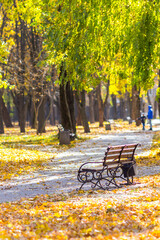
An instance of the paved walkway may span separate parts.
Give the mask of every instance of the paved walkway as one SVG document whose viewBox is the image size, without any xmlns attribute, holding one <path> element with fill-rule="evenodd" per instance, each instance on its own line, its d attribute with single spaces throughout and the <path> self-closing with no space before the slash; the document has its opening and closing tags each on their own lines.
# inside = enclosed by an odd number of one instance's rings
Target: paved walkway
<svg viewBox="0 0 160 240">
<path fill-rule="evenodd" d="M 69 192 L 75 189 L 81 185 L 77 180 L 77 171 L 80 166 L 83 162 L 89 161 L 95 159 L 102 159 L 107 146 L 112 145 L 132 143 L 137 143 L 137 142 L 141 144 L 136 151 L 137 154 L 145 153 L 146 155 L 149 150 L 152 142 L 153 135 L 152 131 L 139 131 L 135 132 L 130 132 L 110 134 L 98 136 L 98 137 L 84 142 L 69 150 L 58 154 L 56 158 L 49 164 L 47 170 L 38 172 L 31 175 L 23 176 L 13 180 L 5 182 L 0 182 L 0 203 L 8 201 L 14 201 L 19 200 L 23 197 L 33 197 L 40 194 L 49 194 L 56 193 Z M 140 175 L 160 173 L 160 167 L 156 167 L 156 169 L 151 168 L 139 169 Z M 158 128 L 155 130 L 160 130 Z"/>
</svg>

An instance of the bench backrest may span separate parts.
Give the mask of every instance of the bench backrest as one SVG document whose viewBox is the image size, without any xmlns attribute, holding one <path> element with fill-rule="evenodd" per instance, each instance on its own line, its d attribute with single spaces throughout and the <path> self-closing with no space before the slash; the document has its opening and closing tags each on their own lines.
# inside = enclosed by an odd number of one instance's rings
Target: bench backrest
<svg viewBox="0 0 160 240">
<path fill-rule="evenodd" d="M 106 151 L 105 154 L 103 165 L 105 166 L 109 164 L 112 164 L 114 162 L 118 163 L 122 161 L 127 161 L 125 160 L 133 161 L 134 157 L 134 154 L 136 149 L 138 145 L 139 144 L 127 144 L 125 145 L 109 146 Z"/>
</svg>

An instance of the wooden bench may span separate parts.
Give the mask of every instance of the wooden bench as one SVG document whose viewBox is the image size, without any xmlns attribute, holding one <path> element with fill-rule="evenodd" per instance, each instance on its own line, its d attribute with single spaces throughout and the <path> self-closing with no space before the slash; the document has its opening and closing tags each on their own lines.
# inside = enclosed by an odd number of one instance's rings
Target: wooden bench
<svg viewBox="0 0 160 240">
<path fill-rule="evenodd" d="M 103 161 L 97 161 L 87 162 L 81 165 L 78 171 L 78 173 L 77 178 L 80 183 L 81 181 L 81 186 L 78 190 L 82 189 L 83 185 L 87 183 L 90 183 L 93 190 L 97 187 L 97 188 L 105 190 L 109 190 L 111 188 L 120 187 L 124 184 L 128 185 L 133 184 L 133 178 L 136 174 L 135 168 L 136 164 L 135 157 L 134 158 L 135 151 L 138 145 L 139 144 L 125 144 L 127 145 L 108 146 Z"/>
</svg>

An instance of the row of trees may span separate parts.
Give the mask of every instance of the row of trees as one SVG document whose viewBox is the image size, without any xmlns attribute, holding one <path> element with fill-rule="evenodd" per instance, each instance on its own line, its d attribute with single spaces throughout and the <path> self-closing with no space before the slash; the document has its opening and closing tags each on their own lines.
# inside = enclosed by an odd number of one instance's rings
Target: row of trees
<svg viewBox="0 0 160 240">
<path fill-rule="evenodd" d="M 18 118 L 21 132 L 25 132 L 26 112 L 30 117 L 31 126 L 37 128 L 37 133 L 41 133 L 45 131 L 45 123 L 48 118 L 53 112 L 53 103 L 60 104 L 61 122 L 65 129 L 69 129 L 76 133 L 75 105 L 76 101 L 78 111 L 81 115 L 81 119 L 84 126 L 85 132 L 89 131 L 89 127 L 85 110 L 85 92 L 91 92 L 90 97 L 95 88 L 98 103 L 100 127 L 103 125 L 104 115 L 104 110 L 108 103 L 109 96 L 111 96 L 113 104 L 117 95 L 131 100 L 132 105 L 131 118 L 136 119 L 140 113 L 140 95 L 144 92 L 153 87 L 155 76 L 158 76 L 159 62 L 159 9 L 160 5 L 159 1 L 145 0 L 140 2 L 137 0 L 102 0 L 98 1 L 92 0 L 61 0 L 57 1 L 47 0 L 2 0 L 0 11 L 0 34 L 1 38 L 0 43 L 0 66 L 1 72 L 0 87 L 0 133 L 4 132 L 3 122 L 4 118 L 4 102 L 3 95 L 6 90 L 10 92 L 18 113 Z M 46 102 L 49 102 L 49 110 L 46 117 Z M 102 91 L 105 86 L 105 94 L 102 95 Z M 160 104 L 160 94 L 157 97 Z"/>
</svg>

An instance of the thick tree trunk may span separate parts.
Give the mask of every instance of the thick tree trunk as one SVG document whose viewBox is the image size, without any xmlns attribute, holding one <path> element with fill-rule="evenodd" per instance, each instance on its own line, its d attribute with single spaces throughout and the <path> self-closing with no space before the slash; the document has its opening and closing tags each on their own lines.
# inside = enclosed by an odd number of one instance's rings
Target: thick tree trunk
<svg viewBox="0 0 160 240">
<path fill-rule="evenodd" d="M 74 99 L 72 87 L 71 88 L 70 82 L 66 82 L 66 71 L 64 67 L 65 63 L 63 63 L 60 70 L 60 77 L 61 81 L 60 88 L 60 107 L 61 119 L 61 123 L 64 129 L 69 130 L 73 133 L 77 134 L 76 133 L 76 124 L 74 106 Z"/>
<path fill-rule="evenodd" d="M 77 112 L 77 116 L 76 120 L 77 126 L 82 126 L 83 125 L 82 122 L 81 112 L 81 108 L 79 102 L 78 103 L 77 98 L 75 98 L 76 102 Z"/>
<path fill-rule="evenodd" d="M 70 130 L 72 129 L 72 125 L 69 109 L 67 100 L 66 95 L 66 86 L 64 84 L 60 84 L 60 105 L 61 119 L 61 123 L 65 130 L 66 129 L 70 129 Z"/>
<path fill-rule="evenodd" d="M 65 129 L 69 130 L 74 133 L 76 133 L 76 123 L 74 113 L 74 101 L 73 92 L 69 82 L 68 81 L 65 85 L 63 82 L 60 85 L 60 105 L 61 119 L 61 123 L 64 128 Z"/>
<path fill-rule="evenodd" d="M 25 104 L 24 101 L 25 103 L 24 95 L 21 93 L 14 93 L 12 92 L 13 101 L 17 110 L 18 115 L 18 119 L 20 128 L 20 132 L 23 133 L 25 132 L 25 128 L 26 112 Z"/>
<path fill-rule="evenodd" d="M 132 91 L 132 113 L 131 117 L 132 115 L 132 120 L 135 120 L 136 121 L 136 125 L 138 126 L 142 123 L 141 122 L 137 120 L 140 116 L 140 102 L 139 91 L 137 90 L 137 86 L 135 86 L 137 85 L 133 86 Z"/>
<path fill-rule="evenodd" d="M 2 91 L 0 88 L 0 134 L 3 134 L 4 132 L 4 128 L 2 114 Z"/>
<path fill-rule="evenodd" d="M 80 108 L 82 123 L 83 123 L 84 131 L 85 133 L 89 133 L 90 131 L 89 125 L 88 122 L 86 113 L 85 108 L 85 93 L 84 89 L 81 93 L 81 99 L 76 91 L 75 95 L 78 106 L 79 110 Z"/>
<path fill-rule="evenodd" d="M 8 128 L 13 127 L 9 113 L 6 106 L 5 105 L 5 104 L 2 97 L 0 97 L 1 98 L 0 101 L 1 99 L 2 108 L 2 112 L 3 120 L 5 124 L 6 127 Z"/>
<path fill-rule="evenodd" d="M 94 94 L 92 90 L 89 94 L 89 111 L 90 119 L 90 123 L 94 123 L 95 122 L 94 109 L 94 95 L 92 94 Z"/>
</svg>

